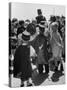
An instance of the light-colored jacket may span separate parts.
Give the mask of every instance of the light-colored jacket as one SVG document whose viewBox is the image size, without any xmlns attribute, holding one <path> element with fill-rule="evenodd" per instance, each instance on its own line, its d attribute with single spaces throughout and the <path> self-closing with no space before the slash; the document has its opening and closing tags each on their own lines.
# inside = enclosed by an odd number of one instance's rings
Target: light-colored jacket
<svg viewBox="0 0 67 90">
<path fill-rule="evenodd" d="M 55 58 L 60 57 L 61 57 L 62 51 L 62 40 L 60 34 L 57 32 L 52 32 L 52 36 L 50 41 L 52 50 L 53 56 L 53 57 L 57 57 Z"/>
</svg>

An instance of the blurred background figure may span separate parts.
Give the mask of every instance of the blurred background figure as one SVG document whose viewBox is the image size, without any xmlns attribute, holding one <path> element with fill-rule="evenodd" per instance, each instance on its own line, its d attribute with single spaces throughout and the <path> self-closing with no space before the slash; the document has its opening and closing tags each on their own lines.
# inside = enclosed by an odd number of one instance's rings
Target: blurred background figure
<svg viewBox="0 0 67 90">
<path fill-rule="evenodd" d="M 37 11 L 38 17 L 37 15 L 36 19 L 38 25 L 41 21 L 46 21 L 46 19 L 42 14 L 42 13 L 41 9 L 38 9 Z"/>
</svg>

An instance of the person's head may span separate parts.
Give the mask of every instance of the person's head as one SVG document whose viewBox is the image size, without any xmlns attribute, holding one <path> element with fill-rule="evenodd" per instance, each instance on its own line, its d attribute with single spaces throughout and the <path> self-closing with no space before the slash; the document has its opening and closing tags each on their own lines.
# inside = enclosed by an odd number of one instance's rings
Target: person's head
<svg viewBox="0 0 67 90">
<path fill-rule="evenodd" d="M 19 20 L 19 26 L 24 26 L 24 20 Z"/>
<path fill-rule="evenodd" d="M 60 21 L 60 16 L 56 16 L 56 21 Z"/>
<path fill-rule="evenodd" d="M 32 20 L 32 25 L 33 23 L 36 27 L 37 24 L 37 21 L 36 20 Z"/>
<path fill-rule="evenodd" d="M 30 38 L 30 34 L 26 29 L 22 34 L 22 39 L 23 43 L 27 43 L 26 44 L 29 42 Z"/>
<path fill-rule="evenodd" d="M 32 35 L 34 35 L 36 32 L 36 26 L 32 23 L 30 23 L 27 27 L 27 31 Z"/>
<path fill-rule="evenodd" d="M 21 26 L 22 27 L 18 27 L 17 32 L 17 37 L 20 33 L 21 35 L 23 31 L 24 32 L 25 29 Z"/>
<path fill-rule="evenodd" d="M 38 15 L 42 15 L 42 13 L 41 9 L 37 9 L 37 11 Z"/>
<path fill-rule="evenodd" d="M 58 23 L 57 22 L 53 22 L 51 25 L 52 31 L 55 32 L 58 30 Z"/>
<path fill-rule="evenodd" d="M 14 24 L 14 23 L 18 21 L 18 19 L 17 18 L 13 18 L 11 22 Z"/>
<path fill-rule="evenodd" d="M 27 28 L 28 24 L 29 26 L 30 20 L 28 18 L 26 21 L 25 19 L 24 27 Z"/>
<path fill-rule="evenodd" d="M 56 17 L 52 15 L 51 14 L 49 22 L 50 21 L 51 22 L 55 22 L 56 21 Z"/>
</svg>

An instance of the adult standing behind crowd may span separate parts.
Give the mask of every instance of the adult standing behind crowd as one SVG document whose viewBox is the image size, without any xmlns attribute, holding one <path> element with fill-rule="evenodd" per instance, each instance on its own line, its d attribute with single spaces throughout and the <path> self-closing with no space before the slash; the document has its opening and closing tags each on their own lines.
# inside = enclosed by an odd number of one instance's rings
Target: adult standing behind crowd
<svg viewBox="0 0 67 90">
<path fill-rule="evenodd" d="M 42 13 L 41 9 L 39 9 L 37 10 L 38 16 L 37 15 L 36 19 L 38 25 L 41 21 L 46 21 L 46 19 L 42 14 Z"/>
</svg>

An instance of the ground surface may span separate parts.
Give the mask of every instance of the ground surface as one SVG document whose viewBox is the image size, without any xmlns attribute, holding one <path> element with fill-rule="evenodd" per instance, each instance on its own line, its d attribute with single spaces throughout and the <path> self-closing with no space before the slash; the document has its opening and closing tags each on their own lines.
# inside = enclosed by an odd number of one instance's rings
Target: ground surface
<svg viewBox="0 0 67 90">
<path fill-rule="evenodd" d="M 45 74 L 46 73 L 40 74 L 38 74 L 37 71 L 34 71 L 32 77 L 33 81 L 35 86 L 40 86 L 38 85 L 43 86 L 48 85 L 52 85 L 65 84 L 65 74 L 60 72 L 61 71 L 56 72 L 56 73 L 52 71 L 50 71 L 49 75 Z M 20 87 L 21 81 L 20 79 L 12 77 L 14 76 L 12 74 L 11 77 L 11 83 L 12 87 Z"/>
</svg>

